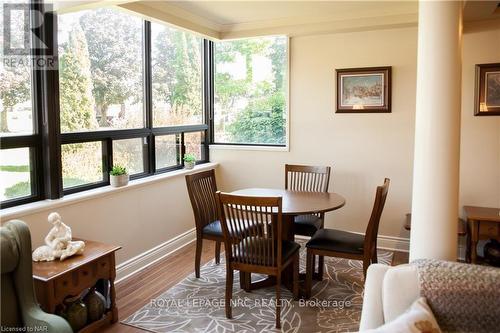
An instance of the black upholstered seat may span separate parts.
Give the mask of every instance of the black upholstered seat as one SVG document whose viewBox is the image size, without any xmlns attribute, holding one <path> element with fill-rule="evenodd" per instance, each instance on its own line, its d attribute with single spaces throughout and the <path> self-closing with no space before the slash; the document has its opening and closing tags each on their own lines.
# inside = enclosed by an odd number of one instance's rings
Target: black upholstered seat
<svg viewBox="0 0 500 333">
<path fill-rule="evenodd" d="M 314 233 L 320 229 L 322 225 L 322 220 L 319 216 L 311 214 L 306 215 L 300 215 L 295 217 L 294 222 L 294 233 L 299 235 L 310 236 L 314 235 Z"/>
<path fill-rule="evenodd" d="M 217 236 L 223 237 L 222 229 L 221 225 L 220 220 L 216 220 L 212 222 L 203 227 L 203 234 Z"/>
<path fill-rule="evenodd" d="M 244 251 L 240 251 L 240 247 L 238 245 L 234 245 L 234 249 L 233 258 L 238 261 L 257 265 L 266 263 L 263 261 L 271 259 L 271 253 L 266 253 L 264 249 L 268 249 L 269 252 L 272 247 L 272 239 L 257 237 L 247 237 L 241 241 L 247 244 L 241 247 Z M 300 245 L 293 241 L 282 240 L 282 263 L 286 262 L 290 258 L 300 249 Z M 277 254 L 277 246 L 274 251 L 275 251 L 274 260 L 276 260 Z M 276 261 L 268 264 L 276 265 Z"/>
<path fill-rule="evenodd" d="M 333 229 L 319 229 L 313 236 L 306 245 L 307 248 L 337 252 L 356 254 L 362 254 L 364 247 L 364 235 Z"/>
</svg>

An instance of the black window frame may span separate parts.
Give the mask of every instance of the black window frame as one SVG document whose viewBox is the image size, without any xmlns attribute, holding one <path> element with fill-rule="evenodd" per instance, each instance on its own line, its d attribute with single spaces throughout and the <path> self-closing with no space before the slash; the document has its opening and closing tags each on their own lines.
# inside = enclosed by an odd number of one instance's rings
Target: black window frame
<svg viewBox="0 0 500 333">
<path fill-rule="evenodd" d="M 1 149 L 30 147 L 31 185 L 32 196 L 1 201 L 0 208 L 2 209 L 45 199 L 57 199 L 66 195 L 109 185 L 109 172 L 113 163 L 113 140 L 143 138 L 144 173 L 131 175 L 131 179 L 138 179 L 184 168 L 183 156 L 185 151 L 184 133 L 203 132 L 202 156 L 195 164 L 209 163 L 209 145 L 213 136 L 211 126 L 213 119 L 213 42 L 203 38 L 202 66 L 203 124 L 193 125 L 153 127 L 151 55 L 151 22 L 143 19 L 143 69 L 144 107 L 145 127 L 137 129 L 123 129 L 96 131 L 60 133 L 59 84 L 59 73 L 57 65 L 54 69 L 33 70 L 32 90 L 34 133 L 30 135 L 2 137 L 0 141 Z M 103 176 L 102 181 L 63 189 L 62 179 L 61 148 L 64 144 L 82 143 L 100 141 L 102 145 L 102 156 Z M 38 26 L 45 42 L 54 58 L 58 57 L 57 14 L 45 10 L 43 3 L 33 0 L 30 4 L 31 26 Z M 179 154 L 177 158 L 178 165 L 162 168 L 156 168 L 155 136 L 176 135 Z M 34 11 L 43 12 L 43 25 L 38 23 L 39 15 L 33 15 Z M 41 55 L 41 51 L 33 47 L 33 56 Z"/>
</svg>

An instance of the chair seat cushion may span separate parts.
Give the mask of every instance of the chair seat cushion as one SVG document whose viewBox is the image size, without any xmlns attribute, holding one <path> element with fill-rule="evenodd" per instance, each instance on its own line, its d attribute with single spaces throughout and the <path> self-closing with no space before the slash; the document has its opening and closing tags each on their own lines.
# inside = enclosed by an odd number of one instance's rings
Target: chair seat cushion
<svg viewBox="0 0 500 333">
<path fill-rule="evenodd" d="M 333 229 L 320 229 L 314 234 L 306 245 L 307 248 L 339 252 L 354 254 L 362 254 L 364 245 L 364 235 Z"/>
<path fill-rule="evenodd" d="M 272 239 L 260 237 L 246 237 L 240 242 L 244 242 L 243 246 L 238 246 L 238 244 L 233 245 L 233 258 L 239 262 L 260 265 L 271 265 L 271 253 L 266 253 L 265 248 L 270 252 Z M 282 240 L 282 263 L 286 261 L 300 250 L 300 245 L 293 241 Z M 276 265 L 277 249 L 275 246 L 275 258 L 272 265 Z M 265 260 L 267 257 L 268 261 Z"/>
<path fill-rule="evenodd" d="M 223 237 L 223 234 L 220 220 L 216 220 L 208 224 L 204 227 L 203 228 L 203 234 L 215 236 Z"/>
<path fill-rule="evenodd" d="M 299 215 L 295 217 L 294 222 L 294 233 L 299 235 L 310 236 L 314 235 L 314 233 L 320 229 L 322 224 L 322 219 L 316 215 L 310 214 L 305 215 Z"/>
</svg>

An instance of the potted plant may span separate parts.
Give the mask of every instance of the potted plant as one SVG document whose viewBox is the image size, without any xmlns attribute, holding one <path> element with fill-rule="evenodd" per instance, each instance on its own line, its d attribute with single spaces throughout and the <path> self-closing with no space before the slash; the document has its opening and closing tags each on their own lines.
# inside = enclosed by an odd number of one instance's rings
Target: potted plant
<svg viewBox="0 0 500 333">
<path fill-rule="evenodd" d="M 112 187 L 119 187 L 127 185 L 129 180 L 129 176 L 125 167 L 118 165 L 114 165 L 110 173 L 110 183 Z"/>
<path fill-rule="evenodd" d="M 196 161 L 196 157 L 192 154 L 185 154 L 183 159 L 184 161 L 185 169 L 193 169 L 195 165 Z"/>
</svg>

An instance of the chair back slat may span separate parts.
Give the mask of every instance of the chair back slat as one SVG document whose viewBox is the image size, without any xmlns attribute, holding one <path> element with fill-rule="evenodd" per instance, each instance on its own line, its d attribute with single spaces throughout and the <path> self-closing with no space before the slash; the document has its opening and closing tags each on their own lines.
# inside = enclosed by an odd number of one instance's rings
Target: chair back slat
<svg viewBox="0 0 500 333">
<path fill-rule="evenodd" d="M 249 197 L 217 192 L 217 198 L 219 202 L 219 213 L 225 241 L 226 253 L 227 258 L 238 263 L 271 267 L 275 267 L 280 265 L 282 255 L 281 250 L 281 246 L 276 246 L 282 242 L 281 230 L 282 216 L 282 197 Z"/>
<path fill-rule="evenodd" d="M 378 186 L 376 191 L 376 195 L 372 211 L 365 235 L 364 251 L 369 251 L 366 253 L 373 253 L 373 251 L 376 251 L 376 245 L 380 220 L 385 204 L 387 196 L 390 183 L 390 179 L 385 178 L 383 186 Z"/>
<path fill-rule="evenodd" d="M 285 164 L 285 189 L 294 191 L 317 192 L 328 192 L 329 183 L 331 168 L 329 167 L 313 166 L 293 165 Z"/>
<path fill-rule="evenodd" d="M 208 224 L 218 219 L 218 211 L 215 193 L 216 193 L 217 189 L 215 176 L 215 172 L 213 169 L 205 171 L 185 176 L 188 192 L 195 218 L 196 227 L 198 231 Z"/>
</svg>

